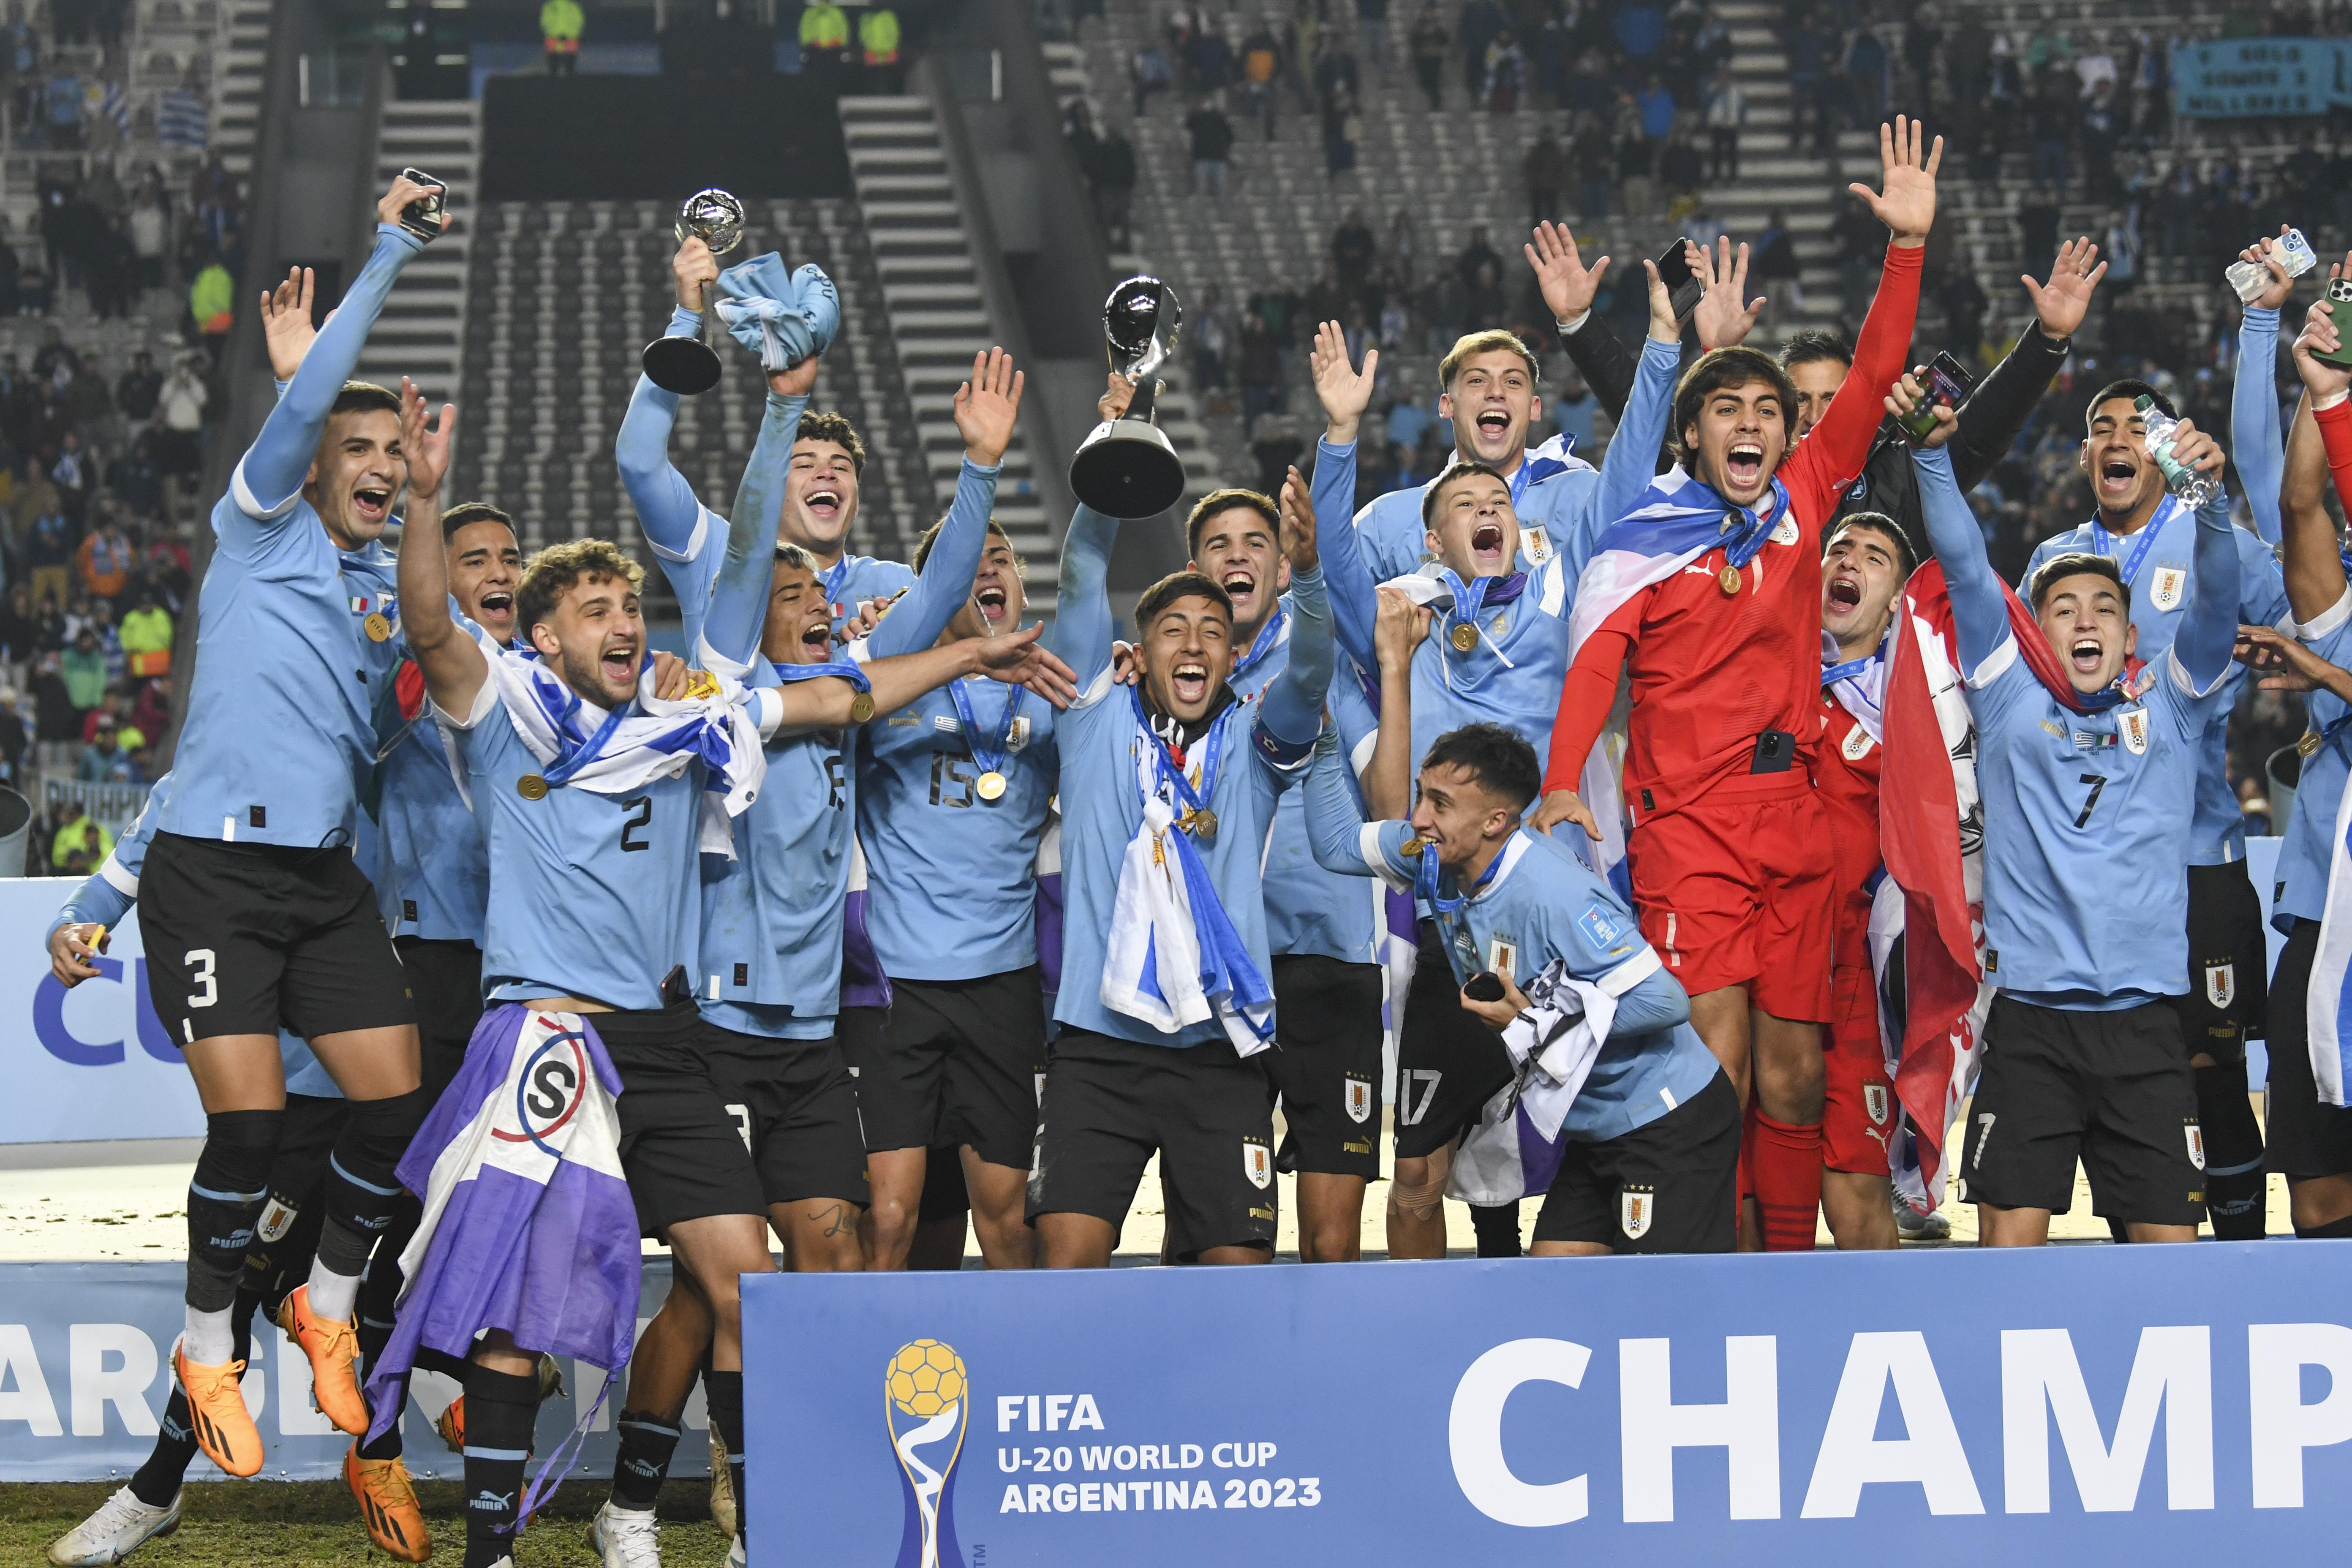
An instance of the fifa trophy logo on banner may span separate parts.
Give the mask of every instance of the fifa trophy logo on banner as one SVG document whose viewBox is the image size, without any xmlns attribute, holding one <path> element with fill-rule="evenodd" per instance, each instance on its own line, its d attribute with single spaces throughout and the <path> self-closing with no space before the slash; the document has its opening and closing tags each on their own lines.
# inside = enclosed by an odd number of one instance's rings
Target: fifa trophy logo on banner
<svg viewBox="0 0 2352 1568">
<path fill-rule="evenodd" d="M 902 1473 L 906 1505 L 905 1529 L 895 1568 L 965 1568 L 952 1522 L 952 1479 L 966 1430 L 968 1381 L 964 1363 L 950 1344 L 922 1338 L 901 1347 L 889 1360 L 886 1373 L 886 1421 Z"/>
</svg>

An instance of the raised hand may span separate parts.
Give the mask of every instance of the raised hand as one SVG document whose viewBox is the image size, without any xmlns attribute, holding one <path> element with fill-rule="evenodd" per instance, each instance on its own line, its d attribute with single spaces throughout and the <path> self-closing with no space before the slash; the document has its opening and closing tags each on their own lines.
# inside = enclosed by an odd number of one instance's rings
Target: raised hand
<svg viewBox="0 0 2352 1568">
<path fill-rule="evenodd" d="M 812 394 L 817 374 L 820 355 L 814 353 L 784 370 L 770 374 L 767 378 L 771 392 L 781 397 L 807 397 Z"/>
<path fill-rule="evenodd" d="M 1310 352 L 1310 368 L 1317 393 L 1329 422 L 1326 437 L 1337 445 L 1354 441 L 1361 416 L 1373 395 L 1379 354 L 1376 349 L 1367 348 L 1361 371 L 1351 370 L 1343 330 L 1337 321 L 1319 323 Z"/>
<path fill-rule="evenodd" d="M 1024 685 L 1061 708 L 1076 695 L 1075 672 L 1051 650 L 1036 645 L 1045 626 L 1041 624 L 1008 635 L 971 639 L 976 673 L 1003 683 Z"/>
<path fill-rule="evenodd" d="M 698 236 L 684 240 L 673 259 L 673 270 L 676 286 L 676 300 L 680 308 L 698 313 L 704 310 L 709 289 L 715 282 L 719 269 L 717 261 L 705 240 Z"/>
<path fill-rule="evenodd" d="M 401 385 L 403 453 L 407 469 L 409 489 L 414 496 L 428 499 L 436 498 L 451 463 L 457 415 L 455 405 L 444 404 L 436 427 L 428 426 L 426 403 L 411 380 L 404 377 Z"/>
<path fill-rule="evenodd" d="M 444 188 L 436 184 L 420 184 L 408 179 L 404 175 L 395 179 L 387 194 L 379 202 L 377 210 L 380 222 L 399 226 L 404 208 Z M 449 220 L 446 209 L 439 218 L 441 228 L 446 232 Z"/>
<path fill-rule="evenodd" d="M 1557 321 L 1565 322 L 1578 318 L 1590 310 L 1611 259 L 1603 256 L 1588 269 L 1583 264 L 1571 230 L 1566 226 L 1545 221 L 1533 231 L 1533 242 L 1523 247 L 1524 254 L 1538 280 L 1542 298 Z"/>
<path fill-rule="evenodd" d="M 1915 371 L 1906 374 L 1893 387 L 1884 404 L 1887 412 L 1900 422 L 1929 400 Z M 1926 438 L 1917 437 L 1906 429 L 1906 437 L 1916 446 L 1930 449 L 1946 446 L 1957 432 L 1958 412 L 1948 405 L 1938 403 L 1932 407 L 1933 428 Z"/>
<path fill-rule="evenodd" d="M 1847 189 L 1861 197 L 1892 233 L 1894 245 L 1901 248 L 1922 247 L 1934 219 L 1936 205 L 1935 182 L 1944 145 L 1939 135 L 1923 155 L 1924 130 L 1919 122 L 1898 115 L 1891 126 L 1881 124 L 1882 192 L 1874 193 L 1866 184 L 1853 183 Z"/>
<path fill-rule="evenodd" d="M 2352 368 L 2317 358 L 2317 353 L 2341 352 L 2340 324 L 2333 319 L 2334 303 L 2324 297 L 2309 307 L 2303 330 L 2293 343 L 2292 355 L 2298 372 L 2315 404 L 2340 401 L 2352 387 Z M 2352 254 L 2347 254 L 2345 261 L 2330 268 L 2330 280 L 2352 274 Z"/>
<path fill-rule="evenodd" d="M 2240 253 L 2240 258 L 2265 271 L 2267 275 L 2263 289 L 2251 303 L 2252 308 L 2279 310 L 2293 291 L 2294 279 L 2288 275 L 2279 258 L 2279 243 L 2264 237 Z M 2288 226 L 2281 224 L 2281 235 L 2286 234 Z"/>
<path fill-rule="evenodd" d="M 2262 677 L 2258 682 L 2261 689 L 2303 691 L 2326 689 L 2340 695 L 2352 689 L 2352 674 L 2321 657 L 2298 639 L 2283 634 L 2271 626 L 2241 625 L 2232 656 Z"/>
<path fill-rule="evenodd" d="M 2084 319 L 2094 289 L 2106 271 L 2106 263 L 2097 261 L 2098 247 L 2084 237 L 2064 242 L 2057 250 L 2047 283 L 2038 284 L 2028 274 L 2021 277 L 2044 335 L 2055 340 L 2070 337 Z"/>
<path fill-rule="evenodd" d="M 1376 657 L 1384 675 L 1403 671 L 1407 668 L 1416 648 L 1427 637 L 1432 616 L 1428 607 L 1417 605 L 1402 591 L 1383 584 L 1376 587 L 1377 604 L 1374 637 Z"/>
<path fill-rule="evenodd" d="M 1318 563 L 1317 524 L 1308 485 L 1296 466 L 1289 468 L 1280 495 L 1280 543 L 1294 573 L 1313 571 Z"/>
<path fill-rule="evenodd" d="M 2225 460 L 2224 454 L 2212 436 L 2197 428 L 2192 419 L 2183 416 L 2179 422 L 2174 434 L 2172 454 L 2174 460 L 2182 466 L 2216 478 L 2221 474 Z"/>
<path fill-rule="evenodd" d="M 1124 416 L 1138 389 L 1137 383 L 1115 370 L 1108 373 L 1107 391 L 1097 402 L 1098 417 L 1105 422 L 1114 421 Z"/>
<path fill-rule="evenodd" d="M 1646 275 L 1649 307 L 1649 338 L 1661 342 L 1674 342 L 1679 339 L 1679 325 L 1674 310 L 1671 289 L 1665 285 L 1654 261 L 1645 258 L 1641 262 Z"/>
<path fill-rule="evenodd" d="M 1545 795 L 1533 816 L 1533 826 L 1549 835 L 1554 826 L 1563 821 L 1575 823 L 1582 826 L 1592 840 L 1601 841 L 1602 834 L 1595 817 L 1575 790 L 1555 790 Z"/>
<path fill-rule="evenodd" d="M 260 308 L 267 348 L 276 381 L 291 382 L 317 333 L 312 322 L 314 278 L 310 268 L 292 268 L 285 280 L 261 296 Z"/>
<path fill-rule="evenodd" d="M 656 684 L 655 696 L 661 700 L 678 700 L 687 696 L 694 676 L 687 660 L 664 650 L 653 649 L 649 654 Z"/>
<path fill-rule="evenodd" d="M 1719 236 L 1720 259 L 1705 245 L 1686 244 L 1685 255 L 1705 289 L 1691 315 L 1702 349 L 1709 350 L 1738 345 L 1753 330 L 1768 300 L 1760 296 L 1743 303 L 1750 249 L 1744 242 L 1734 250 L 1728 237 Z"/>
<path fill-rule="evenodd" d="M 954 397 L 954 421 L 966 444 L 966 458 L 979 468 L 997 467 L 1010 441 L 1026 379 L 1000 347 L 983 353 L 976 353 L 971 379 L 961 385 Z"/>
</svg>

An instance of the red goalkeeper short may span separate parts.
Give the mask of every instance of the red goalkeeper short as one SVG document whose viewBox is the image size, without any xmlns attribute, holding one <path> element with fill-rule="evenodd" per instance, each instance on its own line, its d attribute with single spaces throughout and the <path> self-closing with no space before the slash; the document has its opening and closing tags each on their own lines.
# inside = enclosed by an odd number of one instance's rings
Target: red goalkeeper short
<svg viewBox="0 0 2352 1568">
<path fill-rule="evenodd" d="M 1823 1023 L 1830 1021 L 1833 912 L 1833 870 L 1828 815 L 1802 776 L 1791 793 L 1760 799 L 1695 804 L 1636 825 L 1627 841 L 1633 891 L 1643 934 L 1675 976 L 1693 996 L 1730 985 L 1747 985 L 1750 1005 L 1780 1019 Z"/>
<path fill-rule="evenodd" d="M 1896 1102 L 1887 1076 L 1878 1024 L 1874 976 L 1870 967 L 1839 966 L 1833 973 L 1834 1017 L 1829 1028 L 1825 1052 L 1826 1089 L 1822 1128 L 1824 1168 L 1882 1176 L 1889 1175 L 1889 1142 L 1896 1124 Z"/>
</svg>

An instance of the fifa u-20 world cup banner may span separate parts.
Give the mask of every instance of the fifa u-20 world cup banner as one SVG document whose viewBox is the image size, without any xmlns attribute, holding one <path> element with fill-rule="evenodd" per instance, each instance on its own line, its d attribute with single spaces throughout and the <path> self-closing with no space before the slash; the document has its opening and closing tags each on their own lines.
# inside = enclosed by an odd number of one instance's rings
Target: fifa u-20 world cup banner
<svg viewBox="0 0 2352 1568">
<path fill-rule="evenodd" d="M 1206 1563 L 1821 1564 L 1826 1563 L 2210 1564 L 2333 1560 L 2352 1521 L 2352 1242 L 2285 1242 L 1912 1253 L 1045 1272 L 751 1277 L 744 1284 L 750 1496 L 774 1500 L 777 1524 L 751 1531 L 753 1568 L 974 1568 L 1196 1565 Z"/>
</svg>

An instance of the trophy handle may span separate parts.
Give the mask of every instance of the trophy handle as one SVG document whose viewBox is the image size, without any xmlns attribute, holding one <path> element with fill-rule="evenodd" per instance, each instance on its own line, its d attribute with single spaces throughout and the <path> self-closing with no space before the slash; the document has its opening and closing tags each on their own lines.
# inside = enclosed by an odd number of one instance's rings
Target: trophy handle
<svg viewBox="0 0 2352 1568">
<path fill-rule="evenodd" d="M 1156 374 L 1148 372 L 1136 381 L 1136 388 L 1123 418 L 1149 423 L 1154 422 L 1156 396 L 1161 384 Z"/>
</svg>

